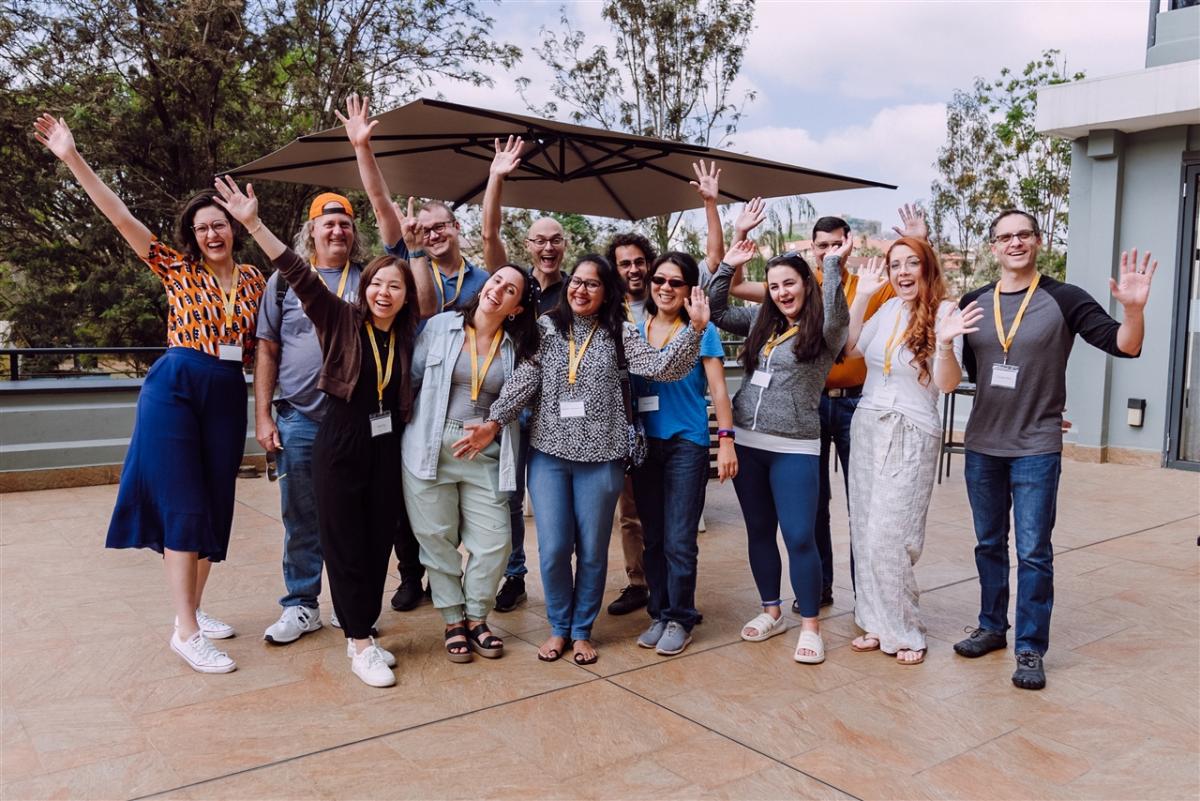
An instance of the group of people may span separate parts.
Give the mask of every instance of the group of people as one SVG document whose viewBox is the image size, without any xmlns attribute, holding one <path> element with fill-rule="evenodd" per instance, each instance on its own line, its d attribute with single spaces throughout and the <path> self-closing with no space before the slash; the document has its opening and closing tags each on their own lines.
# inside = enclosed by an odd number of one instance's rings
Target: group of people
<svg viewBox="0 0 1200 801">
<path fill-rule="evenodd" d="M 284 528 L 282 613 L 263 633 L 267 642 L 283 646 L 323 626 L 318 600 L 324 568 L 352 672 L 372 687 L 394 685 L 395 657 L 375 641 L 393 551 L 401 579 L 391 607 L 409 611 L 428 594 L 442 616 L 445 654 L 454 663 L 502 656 L 505 644 L 487 625 L 491 612 L 511 610 L 525 599 L 524 487 L 536 510 L 540 571 L 550 632 L 536 656 L 592 664 L 599 658 L 591 633 L 601 608 L 614 515 L 618 513 L 629 584 L 608 610 L 616 615 L 646 606 L 650 623 L 636 643 L 666 656 L 684 651 L 696 626 L 697 538 L 709 472 L 709 405 L 716 413 L 718 478 L 732 480 L 745 522 L 749 563 L 762 608 L 741 630 L 743 640 L 760 642 L 783 632 L 781 532 L 799 629 L 794 659 L 812 665 L 826 658 L 818 612 L 833 601 L 829 463 L 836 452 L 848 492 L 857 651 L 884 651 L 900 665 L 920 664 L 927 650 L 915 577 L 940 446 L 939 393 L 954 391 L 966 371 L 978 387 L 966 434 L 966 483 L 976 530 L 982 609 L 956 653 L 973 658 L 1007 646 L 1010 510 L 1018 559 L 1015 686 L 1042 688 L 1053 594 L 1051 541 L 1061 460 L 1066 361 L 1076 334 L 1115 357 L 1138 356 L 1154 262 L 1124 253 L 1111 295 L 1125 310 L 1119 323 L 1084 291 L 1037 273 L 1041 235 L 1035 217 L 1013 208 L 999 213 L 988 232 L 1002 277 L 953 303 L 921 213 L 906 206 L 886 256 L 847 270 L 854 239 L 843 219 L 822 217 L 813 228 L 814 265 L 797 252 L 771 256 L 763 282 L 745 281 L 744 266 L 760 251 L 749 235 L 765 216 L 761 199 L 745 205 L 727 247 L 717 211 L 720 170 L 700 162 L 694 170 L 709 229 L 703 263 L 678 250 L 658 255 L 646 238 L 630 232 L 563 271 L 567 234 L 553 217 L 538 218 L 527 231 L 528 267 L 512 261 L 499 234 L 504 183 L 521 162 L 522 140 L 497 141 L 484 196 L 482 266 L 465 259 L 453 210 L 440 202 L 396 206 L 373 155 L 367 102 L 351 96 L 342 117 L 386 252 L 367 260 L 349 199 L 331 192 L 317 195 L 291 247 L 263 224 L 253 189 L 223 177 L 184 204 L 171 249 L 142 225 L 81 157 L 64 120 L 42 114 L 35 135 L 69 170 L 167 290 L 169 348 L 146 375 L 107 540 L 108 547 L 150 547 L 163 555 L 176 618 L 170 647 L 197 671 L 222 674 L 237 667 L 212 641 L 234 635 L 233 628 L 203 611 L 201 601 L 211 564 L 226 557 L 247 420 L 245 369 L 254 366 L 255 438 L 277 462 Z M 745 379 L 730 398 L 718 328 L 745 338 L 740 357 Z M 233 257 L 242 238 L 250 236 L 276 269 L 270 279 Z"/>
</svg>

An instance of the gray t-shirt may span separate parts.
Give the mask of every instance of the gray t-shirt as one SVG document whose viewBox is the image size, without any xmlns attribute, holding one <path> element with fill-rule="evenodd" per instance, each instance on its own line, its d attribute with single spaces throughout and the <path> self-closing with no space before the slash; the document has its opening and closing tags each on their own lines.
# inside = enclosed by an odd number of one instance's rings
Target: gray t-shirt
<svg viewBox="0 0 1200 801">
<path fill-rule="evenodd" d="M 979 330 L 964 339 L 963 361 L 971 380 L 978 385 L 965 435 L 966 449 L 991 456 L 1014 457 L 1062 452 L 1062 414 L 1066 404 L 1066 367 L 1076 333 L 1092 345 L 1116 357 L 1132 357 L 1117 348 L 1118 323 L 1084 290 L 1042 275 L 1008 352 L 1007 365 L 1018 368 L 1013 389 L 994 383 L 994 366 L 1005 361 L 994 319 L 994 282 L 971 292 L 961 299 L 960 308 L 975 300 L 984 313 L 978 324 Z M 1023 290 L 999 293 L 1002 323 L 1008 333 L 1027 292 Z"/>
<path fill-rule="evenodd" d="M 280 343 L 280 359 L 277 383 L 277 399 L 286 401 L 309 418 L 318 421 L 323 417 L 326 396 L 316 388 L 323 361 L 321 349 L 314 326 L 304 312 L 299 300 L 292 289 L 288 286 L 281 305 L 277 300 L 280 276 L 277 271 L 268 280 L 260 306 L 256 332 L 257 338 Z M 342 296 L 344 300 L 353 303 L 357 298 L 361 269 L 358 265 L 351 265 Z M 342 275 L 342 268 L 318 268 L 318 273 L 332 292 L 336 292 Z"/>
<path fill-rule="evenodd" d="M 451 375 L 451 384 L 447 408 L 447 419 L 463 422 L 476 418 L 486 418 L 492 404 L 497 398 L 504 382 L 504 373 L 501 354 L 497 353 L 484 378 L 479 397 L 473 402 L 470 397 L 472 376 L 469 351 L 460 350 Z M 486 360 L 487 351 L 478 353 L 480 369 Z"/>
</svg>

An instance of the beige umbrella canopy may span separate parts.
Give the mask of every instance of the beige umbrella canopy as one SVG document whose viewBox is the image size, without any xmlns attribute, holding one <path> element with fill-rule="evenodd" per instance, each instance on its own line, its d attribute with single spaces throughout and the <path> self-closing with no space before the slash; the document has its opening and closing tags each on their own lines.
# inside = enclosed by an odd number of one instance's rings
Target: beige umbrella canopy
<svg viewBox="0 0 1200 801">
<path fill-rule="evenodd" d="M 726 202 L 743 201 L 755 196 L 774 197 L 867 187 L 896 188 L 891 185 L 789 165 L 715 149 L 427 99 L 421 99 L 374 117 L 379 120 L 372 137 L 376 157 L 392 192 L 441 199 L 454 205 L 481 202 L 496 139 L 516 134 L 528 142 L 519 169 L 505 181 L 504 205 L 636 220 L 701 206 L 699 197 L 688 181 L 694 178 L 691 163 L 699 159 L 714 160 L 721 170 L 721 193 Z M 267 179 L 318 186 L 361 188 L 353 150 L 341 126 L 300 138 L 273 153 L 229 172 L 237 179 Z"/>
</svg>

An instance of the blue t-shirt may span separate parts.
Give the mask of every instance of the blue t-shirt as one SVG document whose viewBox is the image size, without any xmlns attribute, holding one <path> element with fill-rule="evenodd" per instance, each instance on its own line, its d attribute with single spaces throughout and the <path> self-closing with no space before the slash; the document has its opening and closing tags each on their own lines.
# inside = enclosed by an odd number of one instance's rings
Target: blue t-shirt
<svg viewBox="0 0 1200 801">
<path fill-rule="evenodd" d="M 678 436 L 705 448 L 709 448 L 708 405 L 706 397 L 707 381 L 701 359 L 708 357 L 723 358 L 723 349 L 717 328 L 709 322 L 702 336 L 699 357 L 693 369 L 682 379 L 672 382 L 653 381 L 637 376 L 631 376 L 633 392 L 639 397 L 658 396 L 658 411 L 639 412 L 647 436 L 665 440 Z M 645 322 L 638 322 L 638 331 L 645 338 Z"/>
<path fill-rule="evenodd" d="M 490 276 L 487 271 L 470 263 L 464 259 L 461 268 L 452 276 L 434 276 L 434 283 L 441 312 L 462 309 L 482 288 Z M 393 246 L 386 246 L 385 251 L 390 255 L 407 259 L 409 253 L 402 239 Z M 430 258 L 429 262 L 431 271 L 437 269 Z M 461 281 L 461 291 L 458 289 Z"/>
</svg>

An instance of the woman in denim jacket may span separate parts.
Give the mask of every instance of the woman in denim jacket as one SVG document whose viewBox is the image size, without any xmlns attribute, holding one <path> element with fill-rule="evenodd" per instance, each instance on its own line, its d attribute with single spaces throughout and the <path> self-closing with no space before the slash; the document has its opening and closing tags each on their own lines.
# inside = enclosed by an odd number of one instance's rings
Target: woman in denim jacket
<svg viewBox="0 0 1200 801">
<path fill-rule="evenodd" d="M 474 651 L 487 658 L 501 657 L 504 643 L 489 630 L 487 622 L 511 546 L 508 494 L 515 491 L 515 458 L 520 430 L 514 422 L 504 427 L 500 439 L 479 450 L 471 446 L 465 435 L 483 421 L 506 380 L 521 361 L 530 359 L 538 350 L 536 284 L 522 268 L 509 264 L 498 269 L 464 309 L 433 316 L 418 337 L 412 361 L 413 385 L 418 388 L 413 419 L 402 438 L 403 490 L 413 530 L 420 547 L 420 559 L 428 573 L 433 602 L 444 618 L 446 654 L 452 662 L 470 662 Z M 469 555 L 464 567 L 458 548 L 461 542 Z"/>
</svg>

